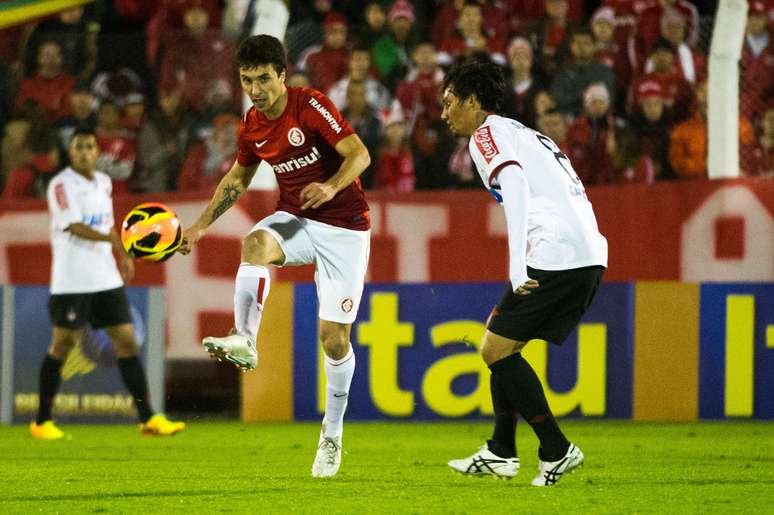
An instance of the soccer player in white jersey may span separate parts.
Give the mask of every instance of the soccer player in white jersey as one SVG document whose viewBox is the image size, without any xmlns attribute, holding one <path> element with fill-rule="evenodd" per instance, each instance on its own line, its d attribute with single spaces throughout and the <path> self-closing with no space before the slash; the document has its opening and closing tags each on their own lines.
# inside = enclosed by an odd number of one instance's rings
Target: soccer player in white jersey
<svg viewBox="0 0 774 515">
<path fill-rule="evenodd" d="M 539 473 L 531 482 L 537 486 L 553 485 L 565 473 L 579 466 L 584 458 L 582 451 L 566 439 L 551 412 L 539 379 L 521 352 L 529 340 L 539 338 L 560 346 L 577 324 L 593 298 L 607 264 L 607 241 L 599 232 L 593 211 L 584 189 L 569 160 L 551 139 L 514 120 L 497 115 L 506 92 L 502 73 L 495 64 L 471 60 L 454 67 L 446 76 L 443 87 L 443 118 L 456 136 L 470 136 L 469 151 L 485 186 L 504 208 L 508 231 L 510 283 L 504 295 L 489 317 L 481 348 L 482 357 L 491 371 L 490 383 L 495 417 L 493 437 L 470 457 L 449 461 L 450 468 L 464 474 L 511 478 L 517 474 L 520 464 L 515 445 L 516 420 L 519 414 L 529 423 L 539 439 Z"/>
<path fill-rule="evenodd" d="M 73 134 L 69 147 L 70 166 L 58 173 L 48 185 L 47 198 L 51 219 L 52 264 L 49 309 L 52 326 L 52 339 L 40 371 L 39 413 L 30 426 L 31 436 L 40 439 L 55 440 L 65 436 L 52 420 L 52 406 L 61 381 L 61 368 L 71 350 L 80 342 L 85 325 L 105 329 L 113 344 L 121 377 L 134 400 L 140 421 L 141 434 L 160 436 L 172 435 L 184 429 L 185 423 L 169 421 L 163 414 L 154 414 L 149 402 L 145 374 L 138 356 L 139 350 L 134 338 L 134 331 L 124 285 L 133 276 L 133 263 L 123 248 L 115 228 L 111 195 L 112 187 L 110 177 L 94 169 L 99 150 L 95 134 L 91 129 L 79 128 Z M 114 252 L 118 257 L 118 268 L 114 257 Z"/>
<path fill-rule="evenodd" d="M 195 223 L 184 232 L 181 253 L 188 253 L 215 220 L 234 204 L 249 184 L 262 160 L 273 166 L 280 192 L 276 211 L 256 224 L 242 242 L 241 262 L 235 280 L 235 335 L 204 338 L 203 346 L 213 356 L 229 361 L 242 369 L 254 369 L 257 364 L 256 338 L 270 283 L 269 266 L 288 266 L 314 264 L 319 304 L 319 339 L 325 354 L 326 408 L 312 471 L 313 477 L 330 477 L 337 473 L 341 460 L 343 420 L 356 361 L 349 339 L 362 294 L 370 246 L 370 213 L 358 177 L 370 163 L 369 151 L 325 95 L 313 89 L 286 87 L 286 51 L 280 41 L 266 34 L 246 38 L 239 47 L 236 57 L 242 88 L 254 104 L 243 117 L 238 134 L 238 151 L 235 163 L 218 185 L 210 203 Z"/>
</svg>

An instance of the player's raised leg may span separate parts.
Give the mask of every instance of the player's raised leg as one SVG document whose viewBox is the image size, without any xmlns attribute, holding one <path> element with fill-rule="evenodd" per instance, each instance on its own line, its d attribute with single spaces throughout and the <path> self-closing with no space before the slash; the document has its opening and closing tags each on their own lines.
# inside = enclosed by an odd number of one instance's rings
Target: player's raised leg
<svg viewBox="0 0 774 515">
<path fill-rule="evenodd" d="M 329 477 L 335 475 L 340 467 L 342 447 L 343 423 L 344 416 L 348 402 L 349 392 L 355 368 L 356 361 L 352 346 L 349 340 L 351 325 L 335 322 L 320 320 L 320 340 L 325 355 L 324 364 L 326 379 L 326 407 L 316 455 L 312 468 L 312 476 L 317 477 Z"/>
<path fill-rule="evenodd" d="M 70 351 L 81 338 L 82 330 L 53 326 L 52 341 L 41 365 L 39 380 L 39 405 L 37 417 L 30 425 L 30 432 L 33 437 L 39 439 L 52 440 L 61 439 L 65 435 L 55 424 L 52 419 L 52 413 L 53 403 L 61 382 L 61 368 Z"/>
<path fill-rule="evenodd" d="M 256 342 L 265 301 L 270 289 L 270 281 L 269 265 L 283 263 L 285 257 L 283 251 L 276 238 L 264 229 L 257 229 L 243 239 L 241 261 L 235 280 L 234 307 L 234 333 L 224 337 L 208 337 L 203 340 L 203 347 L 214 357 L 224 359 L 245 370 L 250 370 L 257 366 L 258 359 Z"/>
</svg>

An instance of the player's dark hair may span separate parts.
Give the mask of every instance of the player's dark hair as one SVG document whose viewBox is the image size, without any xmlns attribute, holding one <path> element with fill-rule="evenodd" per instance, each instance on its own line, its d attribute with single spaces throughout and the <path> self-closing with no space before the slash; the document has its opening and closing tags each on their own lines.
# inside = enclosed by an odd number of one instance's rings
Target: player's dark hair
<svg viewBox="0 0 774 515">
<path fill-rule="evenodd" d="M 446 75 L 443 84 L 443 90 L 450 89 L 453 94 L 463 101 L 473 96 L 477 99 L 483 110 L 496 113 L 501 111 L 506 92 L 506 81 L 501 67 L 493 63 L 480 60 L 466 60 L 452 67 Z"/>
<path fill-rule="evenodd" d="M 77 136 L 92 136 L 96 138 L 96 133 L 95 128 L 91 125 L 85 124 L 77 125 L 69 141 L 72 142 Z"/>
<path fill-rule="evenodd" d="M 278 75 L 287 69 L 287 59 L 285 49 L 281 41 L 274 37 L 269 35 L 262 34 L 248 37 L 240 44 L 236 54 L 236 62 L 238 67 L 253 68 L 264 65 L 272 65 Z"/>
</svg>

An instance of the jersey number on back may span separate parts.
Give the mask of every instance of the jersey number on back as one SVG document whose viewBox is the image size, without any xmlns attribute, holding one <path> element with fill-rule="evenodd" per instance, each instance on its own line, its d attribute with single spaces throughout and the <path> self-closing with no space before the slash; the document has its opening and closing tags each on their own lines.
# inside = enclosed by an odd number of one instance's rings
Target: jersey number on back
<svg viewBox="0 0 774 515">
<path fill-rule="evenodd" d="M 569 159 L 564 153 L 560 151 L 557 145 L 549 138 L 540 133 L 536 133 L 536 137 L 544 147 L 552 153 L 557 162 L 569 177 L 574 184 L 580 185 L 581 181 L 576 172 L 575 172 Z"/>
</svg>

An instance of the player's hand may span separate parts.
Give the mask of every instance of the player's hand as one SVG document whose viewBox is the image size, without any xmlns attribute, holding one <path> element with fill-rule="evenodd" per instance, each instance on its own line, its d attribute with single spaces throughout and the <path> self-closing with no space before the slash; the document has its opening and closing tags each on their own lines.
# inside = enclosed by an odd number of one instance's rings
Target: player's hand
<svg viewBox="0 0 774 515">
<path fill-rule="evenodd" d="M 531 291 L 539 287 L 539 282 L 530 278 L 529 280 L 524 283 L 515 290 L 515 294 L 520 295 L 530 295 Z"/>
<path fill-rule="evenodd" d="M 135 270 L 133 261 L 128 255 L 124 254 L 119 260 L 119 271 L 122 278 L 125 284 L 128 285 L 134 277 Z"/>
<path fill-rule="evenodd" d="M 334 186 L 324 183 L 313 182 L 303 188 L 300 194 L 300 198 L 303 203 L 301 210 L 311 209 L 315 209 L 332 199 L 336 195 L 337 191 Z"/>
<path fill-rule="evenodd" d="M 181 254 L 186 255 L 190 253 L 193 247 L 206 233 L 206 229 L 195 225 L 183 231 L 182 241 L 178 250 Z"/>
</svg>

